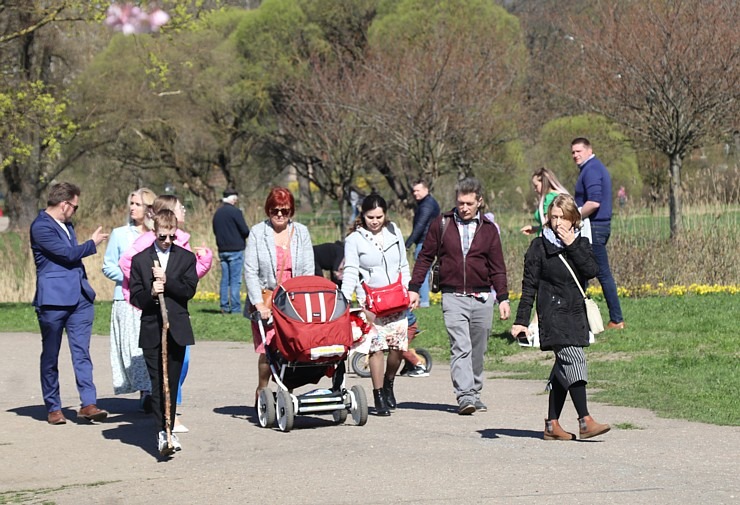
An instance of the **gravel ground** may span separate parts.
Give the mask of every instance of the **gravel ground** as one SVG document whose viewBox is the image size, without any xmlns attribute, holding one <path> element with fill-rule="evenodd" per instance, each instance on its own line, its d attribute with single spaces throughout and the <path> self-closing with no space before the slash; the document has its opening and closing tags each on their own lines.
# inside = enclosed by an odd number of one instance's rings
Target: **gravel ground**
<svg viewBox="0 0 740 505">
<path fill-rule="evenodd" d="M 396 390 L 400 408 L 389 418 L 370 417 L 366 426 L 333 425 L 328 416 L 299 416 L 291 433 L 259 428 L 251 405 L 256 381 L 256 356 L 248 343 L 203 342 L 194 346 L 180 419 L 191 431 L 180 436 L 184 449 L 166 462 L 157 457 L 153 423 L 138 410 L 138 397 L 112 395 L 107 336 L 94 336 L 92 346 L 99 406 L 112 412 L 107 421 L 95 425 L 74 419 L 78 402 L 68 350 L 64 343 L 60 363 L 62 399 L 69 422 L 62 426 L 47 425 L 38 378 L 39 336 L 34 334 L 0 333 L 0 354 L 7 356 L 0 372 L 0 503 L 115 504 L 174 502 L 181 504 L 239 503 L 344 504 L 363 505 L 393 503 L 414 504 L 566 503 L 571 504 L 715 504 L 740 503 L 740 429 L 658 418 L 649 411 L 591 403 L 590 411 L 598 421 L 612 423 L 613 430 L 600 438 L 576 442 L 546 442 L 541 439 L 547 400 L 542 382 L 489 378 L 482 395 L 490 410 L 467 417 L 457 416 L 447 366 L 436 364 L 429 378 L 397 378 Z M 568 402 L 561 421 L 569 431 L 577 430 L 576 413 Z M 346 385 L 361 384 L 371 398 L 371 381 L 349 374 Z"/>
</svg>

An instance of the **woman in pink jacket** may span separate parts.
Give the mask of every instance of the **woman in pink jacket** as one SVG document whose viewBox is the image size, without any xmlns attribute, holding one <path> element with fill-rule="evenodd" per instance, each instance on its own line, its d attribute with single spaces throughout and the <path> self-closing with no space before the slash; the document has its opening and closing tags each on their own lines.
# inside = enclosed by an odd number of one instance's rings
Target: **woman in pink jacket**
<svg viewBox="0 0 740 505">
<path fill-rule="evenodd" d="M 176 234 L 175 244 L 195 253 L 196 257 L 196 269 L 199 280 L 211 269 L 213 256 L 212 251 L 204 246 L 192 248 L 189 243 L 190 235 L 180 228 L 185 221 L 186 209 L 174 195 L 161 195 L 156 198 L 152 206 L 153 215 L 164 209 L 173 211 L 178 221 L 178 227 Z M 140 235 L 129 249 L 120 257 L 119 264 L 124 276 L 122 286 L 124 298 L 130 302 L 129 283 L 132 259 L 135 255 L 152 245 L 156 239 L 153 230 Z M 182 400 L 181 395 L 182 385 L 187 375 L 190 355 L 190 346 L 187 346 L 181 375 L 179 381 L 180 385 L 176 404 L 180 405 Z M 173 433 L 183 433 L 190 431 L 175 418 L 174 423 Z"/>
</svg>

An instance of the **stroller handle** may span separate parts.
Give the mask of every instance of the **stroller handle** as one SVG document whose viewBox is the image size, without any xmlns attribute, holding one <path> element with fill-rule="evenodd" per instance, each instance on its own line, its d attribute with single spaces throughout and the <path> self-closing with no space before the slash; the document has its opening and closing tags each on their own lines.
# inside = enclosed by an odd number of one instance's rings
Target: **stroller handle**
<svg viewBox="0 0 740 505">
<path fill-rule="evenodd" d="M 259 310 L 256 310 L 256 311 L 249 313 L 248 317 L 251 321 L 258 322 L 265 322 L 269 323 L 269 322 L 272 318 L 272 316 L 266 319 L 263 319 Z"/>
</svg>

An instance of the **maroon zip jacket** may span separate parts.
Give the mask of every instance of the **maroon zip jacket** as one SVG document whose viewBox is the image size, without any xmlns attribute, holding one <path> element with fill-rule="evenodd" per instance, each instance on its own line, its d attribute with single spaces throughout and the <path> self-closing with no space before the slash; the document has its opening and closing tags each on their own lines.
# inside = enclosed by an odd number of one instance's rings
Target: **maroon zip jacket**
<svg viewBox="0 0 740 505">
<path fill-rule="evenodd" d="M 436 255 L 442 231 L 441 226 L 442 216 L 446 219 L 446 228 L 439 253 L 440 259 L 440 287 L 442 292 L 472 293 L 487 292 L 493 287 L 497 294 L 497 300 L 501 302 L 508 299 L 508 292 L 506 270 L 499 232 L 495 225 L 487 218 L 482 216 L 466 257 L 463 257 L 461 239 L 452 210 L 434 219 L 430 225 L 429 230 L 415 264 L 409 287 L 410 291 L 418 292 Z"/>
</svg>

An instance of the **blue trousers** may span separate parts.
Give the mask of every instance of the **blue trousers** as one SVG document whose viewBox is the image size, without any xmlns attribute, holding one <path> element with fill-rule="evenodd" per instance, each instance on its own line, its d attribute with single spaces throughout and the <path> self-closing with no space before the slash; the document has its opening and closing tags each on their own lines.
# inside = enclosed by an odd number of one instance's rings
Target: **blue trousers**
<svg viewBox="0 0 740 505">
<path fill-rule="evenodd" d="M 241 313 L 240 294 L 242 269 L 244 260 L 244 251 L 234 251 L 232 252 L 220 252 L 218 256 L 220 261 L 222 273 L 220 287 L 220 307 L 223 312 L 228 313 Z"/>
<path fill-rule="evenodd" d="M 58 360 L 64 329 L 66 332 L 78 391 L 82 407 L 97 403 L 96 389 L 93 381 L 93 366 L 89 350 L 94 316 L 93 304 L 82 295 L 76 306 L 43 306 L 36 309 L 42 340 L 42 352 L 40 358 L 40 377 L 42 393 L 47 412 L 60 410 L 62 406 L 60 394 Z"/>
<path fill-rule="evenodd" d="M 425 274 L 424 281 L 419 289 L 419 307 L 430 307 L 430 299 L 429 274 L 428 270 Z M 422 248 L 423 243 L 419 243 L 416 247 L 414 254 L 414 258 L 417 258 Z"/>
<path fill-rule="evenodd" d="M 610 321 L 617 323 L 624 321 L 619 300 L 617 293 L 617 287 L 610 269 L 606 246 L 610 237 L 610 222 L 597 222 L 591 221 L 592 237 L 592 247 L 595 258 L 599 266 L 599 273 L 597 277 L 602 287 L 603 292 L 608 308 Z"/>
</svg>

